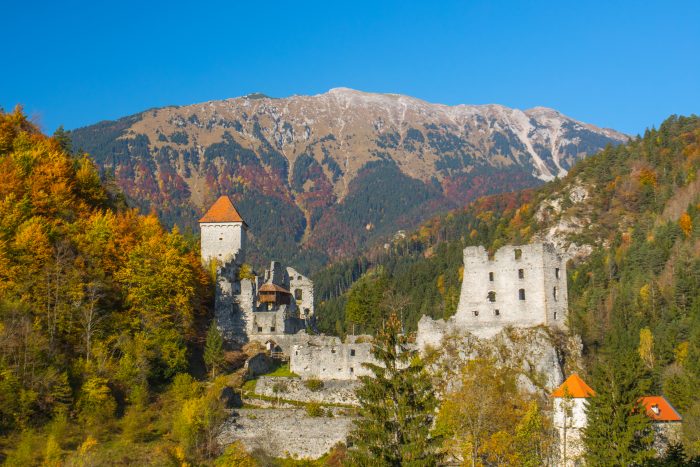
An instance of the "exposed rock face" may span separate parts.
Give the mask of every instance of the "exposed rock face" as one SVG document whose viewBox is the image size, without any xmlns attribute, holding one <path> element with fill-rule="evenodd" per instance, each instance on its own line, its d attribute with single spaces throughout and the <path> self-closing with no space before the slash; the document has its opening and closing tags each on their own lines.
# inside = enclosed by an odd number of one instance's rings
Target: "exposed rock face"
<svg viewBox="0 0 700 467">
<path fill-rule="evenodd" d="M 323 455 L 339 442 L 344 442 L 352 428 L 352 418 L 338 413 L 331 417 L 309 417 L 304 409 L 240 409 L 226 423 L 219 438 L 221 444 L 226 445 L 240 439 L 248 451 L 260 450 L 274 457 L 282 457 L 295 456 L 301 458 L 315 459 Z"/>
<path fill-rule="evenodd" d="M 497 364 L 512 368 L 519 373 L 519 383 L 522 388 L 532 393 L 549 394 L 563 382 L 564 376 L 580 367 L 581 349 L 580 339 L 567 336 L 560 332 L 540 326 L 532 328 L 507 328 L 488 339 L 480 339 L 465 331 L 452 328 L 445 333 L 438 346 L 427 344 L 424 350 L 428 355 L 436 353 L 432 369 L 442 375 L 447 375 L 440 390 L 447 390 L 459 380 L 459 370 L 466 361 L 476 358 L 493 358 Z"/>
<path fill-rule="evenodd" d="M 194 226 L 195 215 L 222 193 L 234 193 L 242 215 L 250 222 L 253 243 L 279 260 L 290 260 L 284 242 L 307 245 L 334 257 L 362 249 L 366 241 L 402 228 L 410 228 L 440 210 L 463 204 L 481 195 L 524 188 L 564 175 L 574 162 L 607 146 L 628 140 L 624 134 L 578 122 L 553 110 L 540 107 L 524 111 L 496 105 L 437 105 L 403 95 L 366 93 L 347 89 L 334 89 L 325 94 L 277 99 L 255 96 L 149 110 L 114 122 L 104 122 L 71 132 L 75 146 L 91 153 L 102 168 L 114 173 L 118 184 L 133 201 L 145 210 L 156 209 L 166 222 Z M 266 216 L 256 220 L 251 212 L 265 205 Z M 277 247 L 282 254 L 270 254 Z"/>
</svg>

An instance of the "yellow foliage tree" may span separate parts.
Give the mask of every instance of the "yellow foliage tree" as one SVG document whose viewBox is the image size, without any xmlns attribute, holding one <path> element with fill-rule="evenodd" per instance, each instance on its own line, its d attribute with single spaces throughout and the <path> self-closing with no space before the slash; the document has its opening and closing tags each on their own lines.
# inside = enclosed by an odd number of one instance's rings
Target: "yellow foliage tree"
<svg viewBox="0 0 700 467">
<path fill-rule="evenodd" d="M 652 368 L 654 364 L 654 339 L 651 330 L 647 327 L 640 329 L 640 341 L 638 349 L 638 352 L 642 360 L 650 368 Z"/>
<path fill-rule="evenodd" d="M 692 224 L 692 220 L 689 214 L 686 212 L 681 215 L 679 221 L 679 225 L 685 236 L 688 237 L 691 235 L 693 226 Z"/>
</svg>

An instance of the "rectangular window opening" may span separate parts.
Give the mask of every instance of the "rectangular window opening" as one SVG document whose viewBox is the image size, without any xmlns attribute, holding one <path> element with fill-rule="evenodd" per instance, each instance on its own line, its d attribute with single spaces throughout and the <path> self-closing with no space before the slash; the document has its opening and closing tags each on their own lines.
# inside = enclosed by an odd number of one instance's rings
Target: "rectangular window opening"
<svg viewBox="0 0 700 467">
<path fill-rule="evenodd" d="M 493 282 L 494 280 L 494 274 L 493 272 L 489 272 L 489 281 Z"/>
<path fill-rule="evenodd" d="M 525 300 L 525 289 L 519 289 L 519 300 Z"/>
<path fill-rule="evenodd" d="M 523 279 L 524 277 L 524 269 L 518 269 L 518 275 L 519 279 Z"/>
<path fill-rule="evenodd" d="M 351 349 L 350 351 L 350 355 L 353 356 L 355 356 L 356 355 L 355 350 L 356 349 Z"/>
<path fill-rule="evenodd" d="M 560 270 L 559 268 L 555 268 L 555 276 L 558 280 L 560 277 Z"/>
</svg>

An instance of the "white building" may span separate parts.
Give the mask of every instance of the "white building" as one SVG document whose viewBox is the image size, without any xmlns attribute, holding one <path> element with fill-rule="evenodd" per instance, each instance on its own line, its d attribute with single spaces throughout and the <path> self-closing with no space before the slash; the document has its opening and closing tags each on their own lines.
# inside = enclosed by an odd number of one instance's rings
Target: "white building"
<svg viewBox="0 0 700 467">
<path fill-rule="evenodd" d="M 588 398 L 594 396 L 595 392 L 575 373 L 566 379 L 562 385 L 552 393 L 553 403 L 553 424 L 558 435 L 558 460 L 557 465 L 566 467 L 583 465 L 583 457 L 585 450 L 582 435 L 587 423 L 586 408 Z"/>
</svg>

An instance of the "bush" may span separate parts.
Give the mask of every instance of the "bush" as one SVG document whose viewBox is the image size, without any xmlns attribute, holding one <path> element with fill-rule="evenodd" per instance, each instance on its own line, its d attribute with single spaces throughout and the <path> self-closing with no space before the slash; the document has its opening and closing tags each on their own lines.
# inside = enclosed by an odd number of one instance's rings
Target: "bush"
<svg viewBox="0 0 700 467">
<path fill-rule="evenodd" d="M 323 408 L 317 403 L 309 403 L 306 407 L 306 411 L 308 416 L 313 417 L 321 417 L 325 416 L 325 412 Z"/>
<path fill-rule="evenodd" d="M 322 390 L 324 387 L 324 382 L 319 379 L 318 379 L 312 378 L 314 379 L 309 379 L 305 381 L 304 380 L 304 385 L 310 390 L 316 392 Z"/>
</svg>

